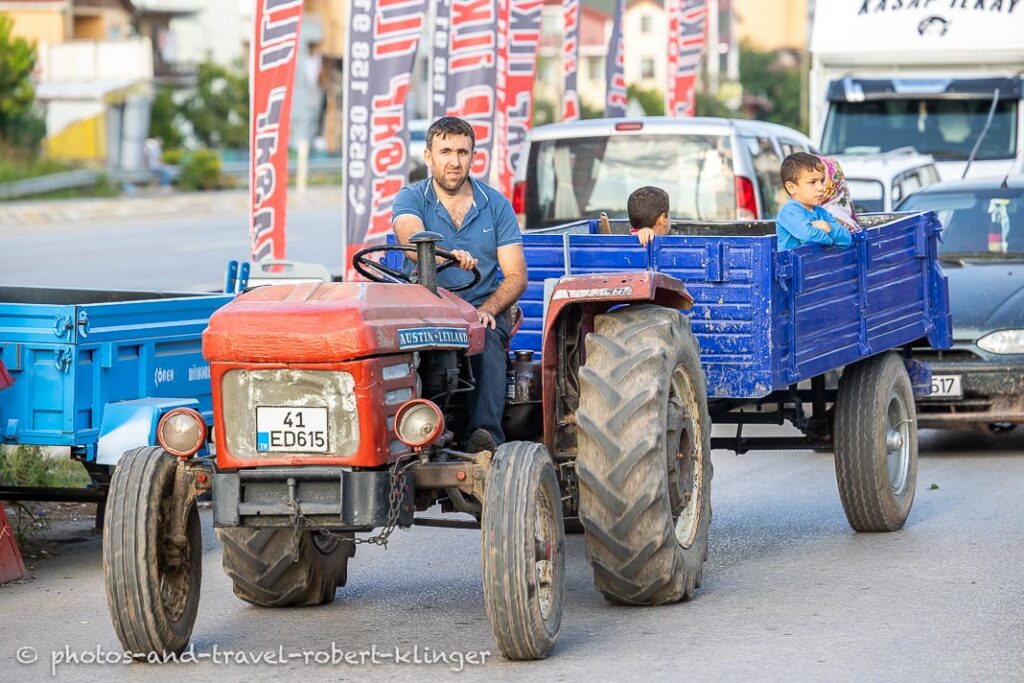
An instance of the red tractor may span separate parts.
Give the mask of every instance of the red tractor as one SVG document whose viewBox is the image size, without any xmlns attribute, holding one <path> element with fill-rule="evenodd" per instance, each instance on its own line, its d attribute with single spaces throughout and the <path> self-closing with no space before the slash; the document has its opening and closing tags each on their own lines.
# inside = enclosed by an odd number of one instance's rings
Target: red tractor
<svg viewBox="0 0 1024 683">
<path fill-rule="evenodd" d="M 510 659 L 538 659 L 550 653 L 560 629 L 564 591 L 564 527 L 582 526 L 597 588 L 616 602 L 647 605 L 688 599 L 700 582 L 710 520 L 710 424 L 698 349 L 682 309 L 693 303 L 680 281 L 654 272 L 565 277 L 554 286 L 545 315 L 542 360 L 522 354 L 510 361 L 506 432 L 511 439 L 492 452 L 466 453 L 458 449 L 467 414 L 466 394 L 475 384 L 467 357 L 480 352 L 485 334 L 471 305 L 436 285 L 436 270 L 458 263 L 451 254 L 436 249 L 434 233 L 419 233 L 411 246 L 385 246 L 357 253 L 354 264 L 371 282 L 278 285 L 251 289 L 214 314 L 202 339 L 213 386 L 215 459 L 198 457 L 206 443 L 206 425 L 195 411 L 173 410 L 160 421 L 158 446 L 128 451 L 114 472 L 106 518 L 104 561 L 108 602 L 118 638 L 135 655 L 179 652 L 188 645 L 198 608 L 202 543 L 196 497 L 211 489 L 224 566 L 238 598 L 263 607 L 311 605 L 332 601 L 358 543 L 384 543 L 395 528 L 412 526 L 416 513 L 440 503 L 442 511 L 469 513 L 480 523 L 485 609 L 498 647 Z M 370 252 L 413 251 L 424 268 L 410 276 L 370 258 Z"/>
</svg>

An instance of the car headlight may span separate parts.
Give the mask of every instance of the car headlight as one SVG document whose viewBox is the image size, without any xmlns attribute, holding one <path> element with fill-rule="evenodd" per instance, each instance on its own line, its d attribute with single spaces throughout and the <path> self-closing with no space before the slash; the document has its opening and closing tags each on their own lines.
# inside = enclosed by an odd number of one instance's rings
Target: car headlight
<svg viewBox="0 0 1024 683">
<path fill-rule="evenodd" d="M 1024 354 L 1024 330 L 1017 329 L 997 331 L 984 336 L 977 341 L 978 347 L 991 353 L 998 354 Z"/>
</svg>

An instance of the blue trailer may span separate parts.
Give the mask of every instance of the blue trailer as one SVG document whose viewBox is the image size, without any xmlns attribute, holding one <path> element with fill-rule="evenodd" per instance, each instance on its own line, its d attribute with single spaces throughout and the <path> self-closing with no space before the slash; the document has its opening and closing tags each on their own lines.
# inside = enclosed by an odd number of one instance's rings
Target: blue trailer
<svg viewBox="0 0 1024 683">
<path fill-rule="evenodd" d="M 854 235 L 851 249 L 810 245 L 779 252 L 773 222 L 674 222 L 670 232 L 643 248 L 623 221 L 612 221 L 602 232 L 599 220 L 586 220 L 524 234 L 524 248 L 529 269 L 528 289 L 519 302 L 525 317 L 511 347 L 542 354 L 551 299 L 560 295 L 587 298 L 589 291 L 572 292 L 573 277 L 652 270 L 680 279 L 694 300 L 686 314 L 699 347 L 712 423 L 737 425 L 734 435 L 712 438 L 712 447 L 736 451 L 812 448 L 835 452 L 841 497 L 852 527 L 862 530 L 898 529 L 908 515 L 916 479 L 917 436 L 913 395 L 930 392 L 930 370 L 909 358 L 911 347 L 949 348 L 952 339 L 946 279 L 936 258 L 940 225 L 934 213 L 865 215 L 865 230 Z M 570 406 L 578 399 L 577 369 L 558 362 L 544 380 L 555 385 L 558 400 Z M 800 429 L 804 437 L 743 436 L 743 425 L 788 423 Z M 607 296 L 616 290 L 613 277 L 605 289 L 593 295 Z M 868 488 L 880 492 L 872 505 L 863 496 Z M 589 331 L 580 330 L 581 346 Z"/>
<path fill-rule="evenodd" d="M 16 287 L 0 287 L 0 357 L 15 382 L 0 394 L 0 442 L 4 445 L 68 446 L 73 457 L 83 462 L 100 489 L 108 481 L 111 469 L 127 449 L 155 443 L 154 433 L 160 417 L 171 408 L 190 407 L 200 412 L 209 424 L 212 420 L 209 368 L 201 354 L 201 336 L 211 314 L 234 297 L 228 294 L 121 291 Z"/>
</svg>

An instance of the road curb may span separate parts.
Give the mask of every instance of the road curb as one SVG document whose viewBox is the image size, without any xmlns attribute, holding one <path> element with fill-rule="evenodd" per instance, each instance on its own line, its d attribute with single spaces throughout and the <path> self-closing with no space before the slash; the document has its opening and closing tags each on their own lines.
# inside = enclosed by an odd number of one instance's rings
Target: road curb
<svg viewBox="0 0 1024 683">
<path fill-rule="evenodd" d="M 244 190 L 219 191 L 187 193 L 148 194 L 144 196 L 123 196 L 111 198 L 13 202 L 0 203 L 0 228 L 64 224 L 76 222 L 88 223 L 127 220 L 161 218 L 176 216 L 192 217 L 231 214 L 246 214 L 248 210 L 248 192 Z M 312 187 L 301 197 L 292 192 L 288 199 L 288 208 L 293 209 L 325 208 L 336 207 L 342 211 L 342 190 L 335 186 Z"/>
</svg>

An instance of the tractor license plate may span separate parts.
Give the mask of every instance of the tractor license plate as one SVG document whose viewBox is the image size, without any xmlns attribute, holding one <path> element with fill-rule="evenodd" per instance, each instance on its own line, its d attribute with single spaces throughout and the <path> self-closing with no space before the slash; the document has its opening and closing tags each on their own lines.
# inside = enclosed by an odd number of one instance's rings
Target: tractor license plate
<svg viewBox="0 0 1024 683">
<path fill-rule="evenodd" d="M 963 397 L 962 380 L 960 375 L 933 375 L 931 379 L 931 392 L 930 397 L 935 398 L 959 398 Z"/>
<path fill-rule="evenodd" d="M 283 452 L 328 453 L 327 407 L 272 407 L 260 406 L 256 410 L 257 452 Z"/>
</svg>

